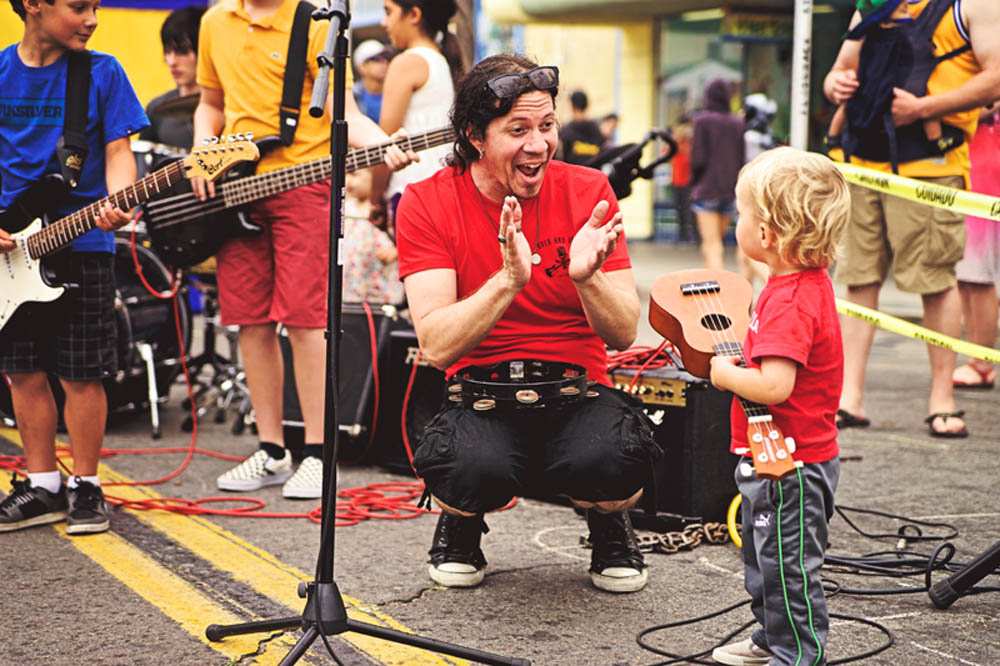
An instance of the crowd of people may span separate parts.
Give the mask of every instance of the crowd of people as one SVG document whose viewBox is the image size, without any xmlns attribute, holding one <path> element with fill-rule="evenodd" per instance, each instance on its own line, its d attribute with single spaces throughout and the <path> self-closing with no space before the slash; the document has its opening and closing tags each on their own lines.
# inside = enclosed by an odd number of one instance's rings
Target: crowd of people
<svg viewBox="0 0 1000 666">
<path fill-rule="evenodd" d="M 425 360 L 442 370 L 455 390 L 427 427 L 415 450 L 414 467 L 441 513 L 430 543 L 429 576 L 445 588 L 480 585 L 488 565 L 481 548 L 486 516 L 539 482 L 586 514 L 592 548 L 589 577 L 596 588 L 621 594 L 640 591 L 650 576 L 627 513 L 642 497 L 660 449 L 640 401 L 610 385 L 607 351 L 633 345 L 641 308 L 617 199 L 605 175 L 591 166 L 614 141 L 615 114 L 594 121 L 584 91 L 570 94 L 572 120 L 560 129 L 556 110 L 560 70 L 514 53 L 487 57 L 464 73 L 449 24 L 456 10 L 454 1 L 386 0 L 383 25 L 392 46 L 366 40 L 353 51 L 357 80 L 345 105 L 351 147 L 383 145 L 384 166 L 349 175 L 345 208 L 345 298 L 406 304 Z M 775 481 L 757 475 L 747 452 L 747 415 L 734 400 L 731 421 L 736 484 L 741 494 L 746 585 L 759 626 L 750 639 L 716 649 L 715 659 L 724 664 L 823 663 L 829 623 L 820 572 L 839 474 L 838 429 L 869 425 L 863 404 L 865 369 L 874 331 L 861 321 L 837 319 L 831 267 L 854 303 L 876 307 L 881 284 L 891 272 L 900 289 L 921 294 L 928 327 L 958 337 L 964 308 L 969 337 L 985 345 L 996 343 L 999 226 L 851 186 L 825 156 L 771 145 L 766 122 L 776 112 L 769 100 L 748 97 L 744 118 L 732 113 L 733 87 L 721 79 L 708 85 L 703 106 L 676 135 L 681 151 L 674 168 L 679 205 L 690 202 L 706 268 L 723 269 L 723 238 L 733 219 L 742 271 L 762 284 L 744 344 L 746 366 L 724 353 L 712 359 L 712 384 L 760 406 L 797 442 L 794 473 Z M 85 50 L 97 24 L 97 0 L 11 0 L 25 28 L 22 40 L 0 52 L 1 95 L 40 105 L 27 124 L 0 115 L 0 209 L 10 208 L 34 181 L 73 163 L 80 172 L 65 201 L 46 212 L 57 218 L 136 181 L 130 136 L 187 148 L 213 136 L 237 133 L 281 136 L 280 145 L 260 157 L 258 174 L 328 156 L 330 118 L 291 113 L 283 105 L 299 39 L 305 83 L 293 96 L 308 106 L 327 25 L 299 23 L 294 0 L 235 0 L 172 12 L 161 32 L 163 55 L 178 86 L 142 108 L 122 67 L 112 56 Z M 284 498 L 309 499 L 321 496 L 330 200 L 329 182 L 317 182 L 265 197 L 247 206 L 263 233 L 227 241 L 216 257 L 221 322 L 239 327 L 239 344 L 257 424 L 257 449 L 216 480 L 220 490 L 249 491 L 280 484 Z M 111 521 L 96 470 L 108 411 L 102 382 L 115 368 L 113 233 L 133 217 L 110 203 L 50 268 L 80 287 L 54 305 L 25 307 L 0 333 L 0 370 L 8 377 L 28 474 L 0 504 L 0 532 L 66 520 L 70 535 L 106 531 Z M 953 187 L 997 188 L 995 113 L 983 111 L 1000 93 L 1000 40 L 991 29 L 1000 15 L 992 0 L 967 0 L 944 13 L 938 0 L 906 5 L 936 45 L 955 55 L 937 60 L 922 96 L 896 89 L 890 111 L 898 127 L 918 126 L 892 155 L 866 135 L 865 151 L 831 156 Z M 968 436 L 953 389 L 993 387 L 996 370 L 976 361 L 957 368 L 953 351 L 932 347 L 927 426 L 934 437 Z M 869 57 L 852 31 L 824 83 L 829 101 L 845 107 L 843 137 L 866 133 L 853 108 Z M 465 382 L 527 375 L 585 380 L 584 389 L 467 402 L 461 395 Z M 283 362 L 275 329 L 286 328 L 305 429 L 304 460 L 296 467 L 285 445 L 282 427 Z M 72 106 L 80 54 L 86 54 L 86 145 L 62 165 L 64 126 L 46 121 L 44 105 Z M 55 374 L 66 394 L 65 419 L 73 455 L 73 472 L 65 485 L 55 460 L 56 409 L 47 374 Z M 455 144 L 418 153 L 398 147 L 392 138 L 451 126 Z M 853 22 L 888 20 L 900 0 L 866 1 Z M 190 119 L 157 115 L 157 109 L 195 95 L 198 103 Z M 927 142 L 928 120 L 958 129 L 962 142 Z M 202 201 L 216 196 L 215 184 L 195 178 L 190 185 Z M 10 229 L 0 230 L 0 252 L 19 252 Z"/>
</svg>

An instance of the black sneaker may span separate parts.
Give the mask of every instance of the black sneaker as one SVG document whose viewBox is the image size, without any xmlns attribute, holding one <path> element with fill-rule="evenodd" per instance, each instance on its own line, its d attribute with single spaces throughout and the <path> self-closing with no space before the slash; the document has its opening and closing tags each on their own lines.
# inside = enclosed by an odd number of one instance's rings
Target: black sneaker
<svg viewBox="0 0 1000 666">
<path fill-rule="evenodd" d="M 610 513 L 604 513 L 591 509 L 586 512 L 592 547 L 590 574 L 592 582 L 599 589 L 611 592 L 621 593 L 634 592 L 642 589 L 647 583 L 648 574 L 627 511 Z"/>
<path fill-rule="evenodd" d="M 434 582 L 445 587 L 474 587 L 482 582 L 487 562 L 480 547 L 481 535 L 489 530 L 482 516 L 467 518 L 442 512 L 438 521 L 429 555 L 429 575 Z"/>
<path fill-rule="evenodd" d="M 100 487 L 78 478 L 76 488 L 67 489 L 69 510 L 67 532 L 69 534 L 87 534 L 104 532 L 109 529 L 109 510 Z"/>
<path fill-rule="evenodd" d="M 67 518 L 67 499 L 65 490 L 62 486 L 57 493 L 52 493 L 43 488 L 32 486 L 28 479 L 19 480 L 13 475 L 12 483 L 13 491 L 0 502 L 0 532 L 14 531 L 34 526 L 59 522 Z"/>
</svg>

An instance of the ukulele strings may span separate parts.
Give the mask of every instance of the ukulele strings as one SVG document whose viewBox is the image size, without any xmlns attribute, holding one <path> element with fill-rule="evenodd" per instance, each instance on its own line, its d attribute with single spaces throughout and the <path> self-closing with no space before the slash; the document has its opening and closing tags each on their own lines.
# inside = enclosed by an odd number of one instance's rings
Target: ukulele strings
<svg viewBox="0 0 1000 666">
<path fill-rule="evenodd" d="M 713 343 L 727 351 L 724 355 L 737 356 L 748 366 L 747 360 L 743 354 L 742 345 L 734 339 L 727 339 L 725 332 L 732 329 L 727 323 L 727 318 L 722 314 L 724 311 L 722 299 L 709 288 L 705 287 L 693 292 L 694 299 L 704 327 L 708 329 Z M 771 445 L 771 441 L 768 435 L 768 431 L 761 422 L 751 421 L 750 417 L 764 415 L 755 413 L 757 408 L 752 408 L 741 402 L 741 406 L 748 417 L 748 425 L 753 434 L 759 434 L 769 457 L 773 462 L 777 460 Z M 733 353 L 731 347 L 724 346 L 726 342 L 739 344 L 738 353 Z"/>
</svg>

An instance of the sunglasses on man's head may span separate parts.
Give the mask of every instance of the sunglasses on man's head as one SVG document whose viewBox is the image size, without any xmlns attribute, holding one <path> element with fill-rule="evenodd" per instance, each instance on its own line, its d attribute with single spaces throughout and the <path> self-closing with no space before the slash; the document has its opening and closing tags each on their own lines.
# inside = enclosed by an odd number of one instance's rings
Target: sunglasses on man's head
<svg viewBox="0 0 1000 666">
<path fill-rule="evenodd" d="M 502 75 L 494 78 L 487 82 L 487 86 L 498 99 L 505 100 L 515 97 L 530 89 L 535 89 L 541 91 L 549 91 L 558 88 L 558 68 L 554 66 L 540 66 L 524 72 Z"/>
</svg>

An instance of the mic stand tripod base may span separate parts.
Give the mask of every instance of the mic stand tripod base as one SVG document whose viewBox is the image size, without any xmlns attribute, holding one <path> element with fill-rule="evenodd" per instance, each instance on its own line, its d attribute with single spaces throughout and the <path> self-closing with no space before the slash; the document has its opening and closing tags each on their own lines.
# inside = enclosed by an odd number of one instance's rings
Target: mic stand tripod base
<svg viewBox="0 0 1000 666">
<path fill-rule="evenodd" d="M 310 582 L 300 584 L 299 595 L 308 597 L 303 615 L 230 625 L 210 625 L 206 630 L 207 639 L 218 642 L 228 636 L 303 628 L 304 632 L 282 661 L 282 666 L 295 664 L 321 634 L 327 636 L 351 631 L 401 644 L 458 657 L 479 663 L 502 666 L 530 666 L 530 660 L 514 657 L 506 657 L 387 628 L 349 619 L 337 583 Z"/>
</svg>

